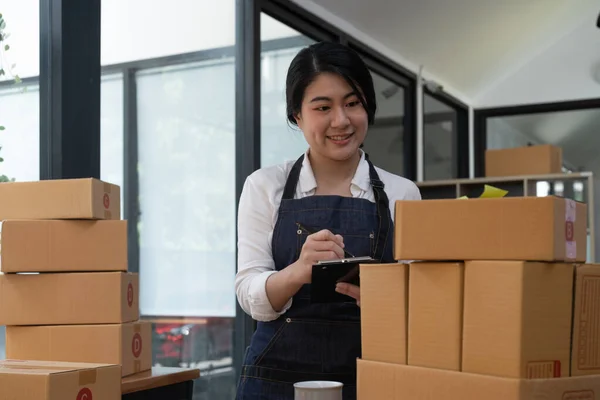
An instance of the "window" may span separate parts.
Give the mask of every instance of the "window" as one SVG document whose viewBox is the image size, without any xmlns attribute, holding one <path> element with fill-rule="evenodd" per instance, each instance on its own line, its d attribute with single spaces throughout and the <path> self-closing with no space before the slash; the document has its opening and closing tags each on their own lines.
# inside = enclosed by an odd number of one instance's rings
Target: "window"
<svg viewBox="0 0 600 400">
<path fill-rule="evenodd" d="M 302 133 L 297 127 L 288 123 L 286 112 L 285 83 L 288 68 L 292 60 L 300 49 L 314 42 L 312 40 L 263 13 L 261 17 L 261 153 L 261 166 L 267 166 L 277 164 L 290 160 L 295 160 L 309 148 Z"/>
<path fill-rule="evenodd" d="M 121 215 L 124 216 L 123 179 L 123 156 L 124 152 L 123 129 L 123 80 L 121 74 L 103 76 L 101 82 L 101 147 L 101 167 L 100 176 L 102 180 L 118 185 L 121 189 Z"/>
<path fill-rule="evenodd" d="M 125 201 L 139 201 L 140 213 L 137 223 L 139 252 L 140 304 L 142 318 L 153 322 L 153 364 L 167 366 L 193 366 L 201 369 L 201 377 L 195 385 L 193 398 L 233 398 L 236 385 L 232 364 L 232 345 L 235 310 L 234 278 L 236 269 L 235 210 L 235 1 L 179 0 L 176 7 L 164 8 L 164 2 L 157 0 L 102 0 L 102 65 L 108 71 L 120 71 L 118 75 L 104 77 L 102 96 L 102 176 L 115 183 L 123 182 L 123 165 L 137 173 L 138 191 Z M 123 127 L 128 118 L 137 118 L 136 131 L 127 133 L 137 139 L 137 148 L 127 150 L 128 154 L 137 150 L 137 165 L 124 154 Z M 122 116 L 124 95 L 135 96 L 137 109 L 132 109 L 130 115 Z M 132 72 L 136 85 L 128 85 L 123 94 L 123 74 Z M 154 24 L 156 10 L 161 10 L 160 24 Z"/>
<path fill-rule="evenodd" d="M 404 88 L 388 80 L 377 74 L 372 72 L 376 94 L 377 108 L 377 112 L 375 116 L 375 123 L 370 127 L 365 140 L 364 149 L 374 164 L 383 169 L 391 173 L 403 176 L 404 170 Z"/>
<path fill-rule="evenodd" d="M 423 97 L 423 138 L 424 178 L 427 180 L 438 180 L 458 178 L 457 163 L 457 151 L 456 147 L 457 139 L 457 111 L 453 108 L 438 100 L 429 94 L 425 93 Z"/>
<path fill-rule="evenodd" d="M 9 83 L 8 85 L 2 84 L 0 88 L 0 125 L 4 126 L 6 130 L 0 131 L 0 156 L 3 160 L 0 164 L 0 175 L 4 175 L 10 179 L 14 179 L 18 181 L 34 181 L 39 180 L 40 165 L 39 160 L 39 92 L 37 84 L 27 84 L 23 83 L 16 85 Z"/>
<path fill-rule="evenodd" d="M 39 180 L 39 94 L 37 84 L 29 80 L 22 82 L 18 85 L 14 85 L 13 74 L 23 78 L 37 76 L 39 68 L 39 0 L 24 0 L 16 2 L 3 2 L 1 11 L 5 24 L 4 34 L 10 35 L 2 45 L 9 45 L 9 51 L 0 50 L 1 59 L 0 63 L 7 74 L 0 76 L 0 126 L 4 126 L 5 130 L 0 131 L 0 156 L 3 160 L 0 164 L 0 176 L 19 181 L 32 181 Z M 5 358 L 5 332 L 4 327 L 0 327 L 0 359 Z"/>
</svg>

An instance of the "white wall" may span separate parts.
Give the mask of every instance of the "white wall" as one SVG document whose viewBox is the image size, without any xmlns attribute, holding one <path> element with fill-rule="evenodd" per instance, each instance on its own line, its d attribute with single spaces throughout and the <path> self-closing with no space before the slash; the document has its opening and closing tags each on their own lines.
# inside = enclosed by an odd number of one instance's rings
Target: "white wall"
<svg viewBox="0 0 600 400">
<path fill-rule="evenodd" d="M 585 19 L 580 26 L 568 34 L 504 80 L 497 83 L 487 91 L 474 99 L 474 107 L 497 107 L 501 106 L 564 101 L 600 97 L 600 84 L 592 78 L 592 71 L 600 66 L 600 31 L 596 26 L 597 13 L 591 13 Z"/>
</svg>

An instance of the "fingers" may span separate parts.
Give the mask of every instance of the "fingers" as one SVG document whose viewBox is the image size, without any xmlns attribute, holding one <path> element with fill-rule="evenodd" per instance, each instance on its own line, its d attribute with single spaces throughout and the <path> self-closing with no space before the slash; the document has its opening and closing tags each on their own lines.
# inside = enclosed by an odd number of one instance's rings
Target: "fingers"
<svg viewBox="0 0 600 400">
<path fill-rule="evenodd" d="M 356 300 L 358 305 L 360 306 L 360 289 L 358 286 L 347 283 L 338 283 L 336 286 L 336 292 L 349 296 L 355 299 Z"/>
<path fill-rule="evenodd" d="M 308 236 L 306 240 L 323 241 L 332 241 L 336 243 L 341 247 L 343 248 L 344 247 L 342 235 L 335 235 L 330 231 L 326 229 L 320 231 Z"/>
<path fill-rule="evenodd" d="M 313 243 L 311 243 L 310 248 L 317 252 L 332 252 L 334 257 L 333 259 L 338 258 L 344 258 L 344 252 L 342 248 L 336 242 L 330 241 L 316 241 Z"/>
</svg>

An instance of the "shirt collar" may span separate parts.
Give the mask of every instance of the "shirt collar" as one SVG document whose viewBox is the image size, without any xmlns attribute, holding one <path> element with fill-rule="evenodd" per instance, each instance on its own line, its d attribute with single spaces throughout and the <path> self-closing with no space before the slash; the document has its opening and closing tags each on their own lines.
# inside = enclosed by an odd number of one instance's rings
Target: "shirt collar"
<svg viewBox="0 0 600 400">
<path fill-rule="evenodd" d="M 309 193 L 317 189 L 317 184 L 308 156 L 310 150 L 307 150 L 304 157 L 298 185 L 301 192 L 304 193 Z M 361 157 L 356 172 L 350 184 L 365 192 L 370 189 L 370 184 L 369 165 L 365 157 L 364 151 L 359 150 Z"/>
</svg>

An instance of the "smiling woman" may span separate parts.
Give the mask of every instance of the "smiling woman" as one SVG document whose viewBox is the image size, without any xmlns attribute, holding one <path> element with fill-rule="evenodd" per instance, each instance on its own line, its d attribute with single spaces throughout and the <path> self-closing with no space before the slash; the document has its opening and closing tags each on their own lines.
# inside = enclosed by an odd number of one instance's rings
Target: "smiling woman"
<svg viewBox="0 0 600 400">
<path fill-rule="evenodd" d="M 312 266 L 318 262 L 342 258 L 348 253 L 360 257 L 367 256 L 384 263 L 394 262 L 392 253 L 393 217 L 392 209 L 396 200 L 421 198 L 415 183 L 376 167 L 360 148 L 374 119 L 377 106 L 371 74 L 361 58 L 352 50 L 340 44 L 318 43 L 300 50 L 290 65 L 286 81 L 287 120 L 302 131 L 309 148 L 298 160 L 257 170 L 246 180 L 240 199 L 238 217 L 238 272 L 236 276 L 236 295 L 243 310 L 259 322 L 246 354 L 237 393 L 237 399 L 255 399 L 291 400 L 294 396 L 293 383 L 309 380 L 334 380 L 344 383 L 344 399 L 356 399 L 356 359 L 361 354 L 360 331 L 359 286 L 349 285 L 336 288 L 344 301 L 325 305 L 311 302 Z M 303 227 L 311 227 L 309 235 Z"/>
</svg>

